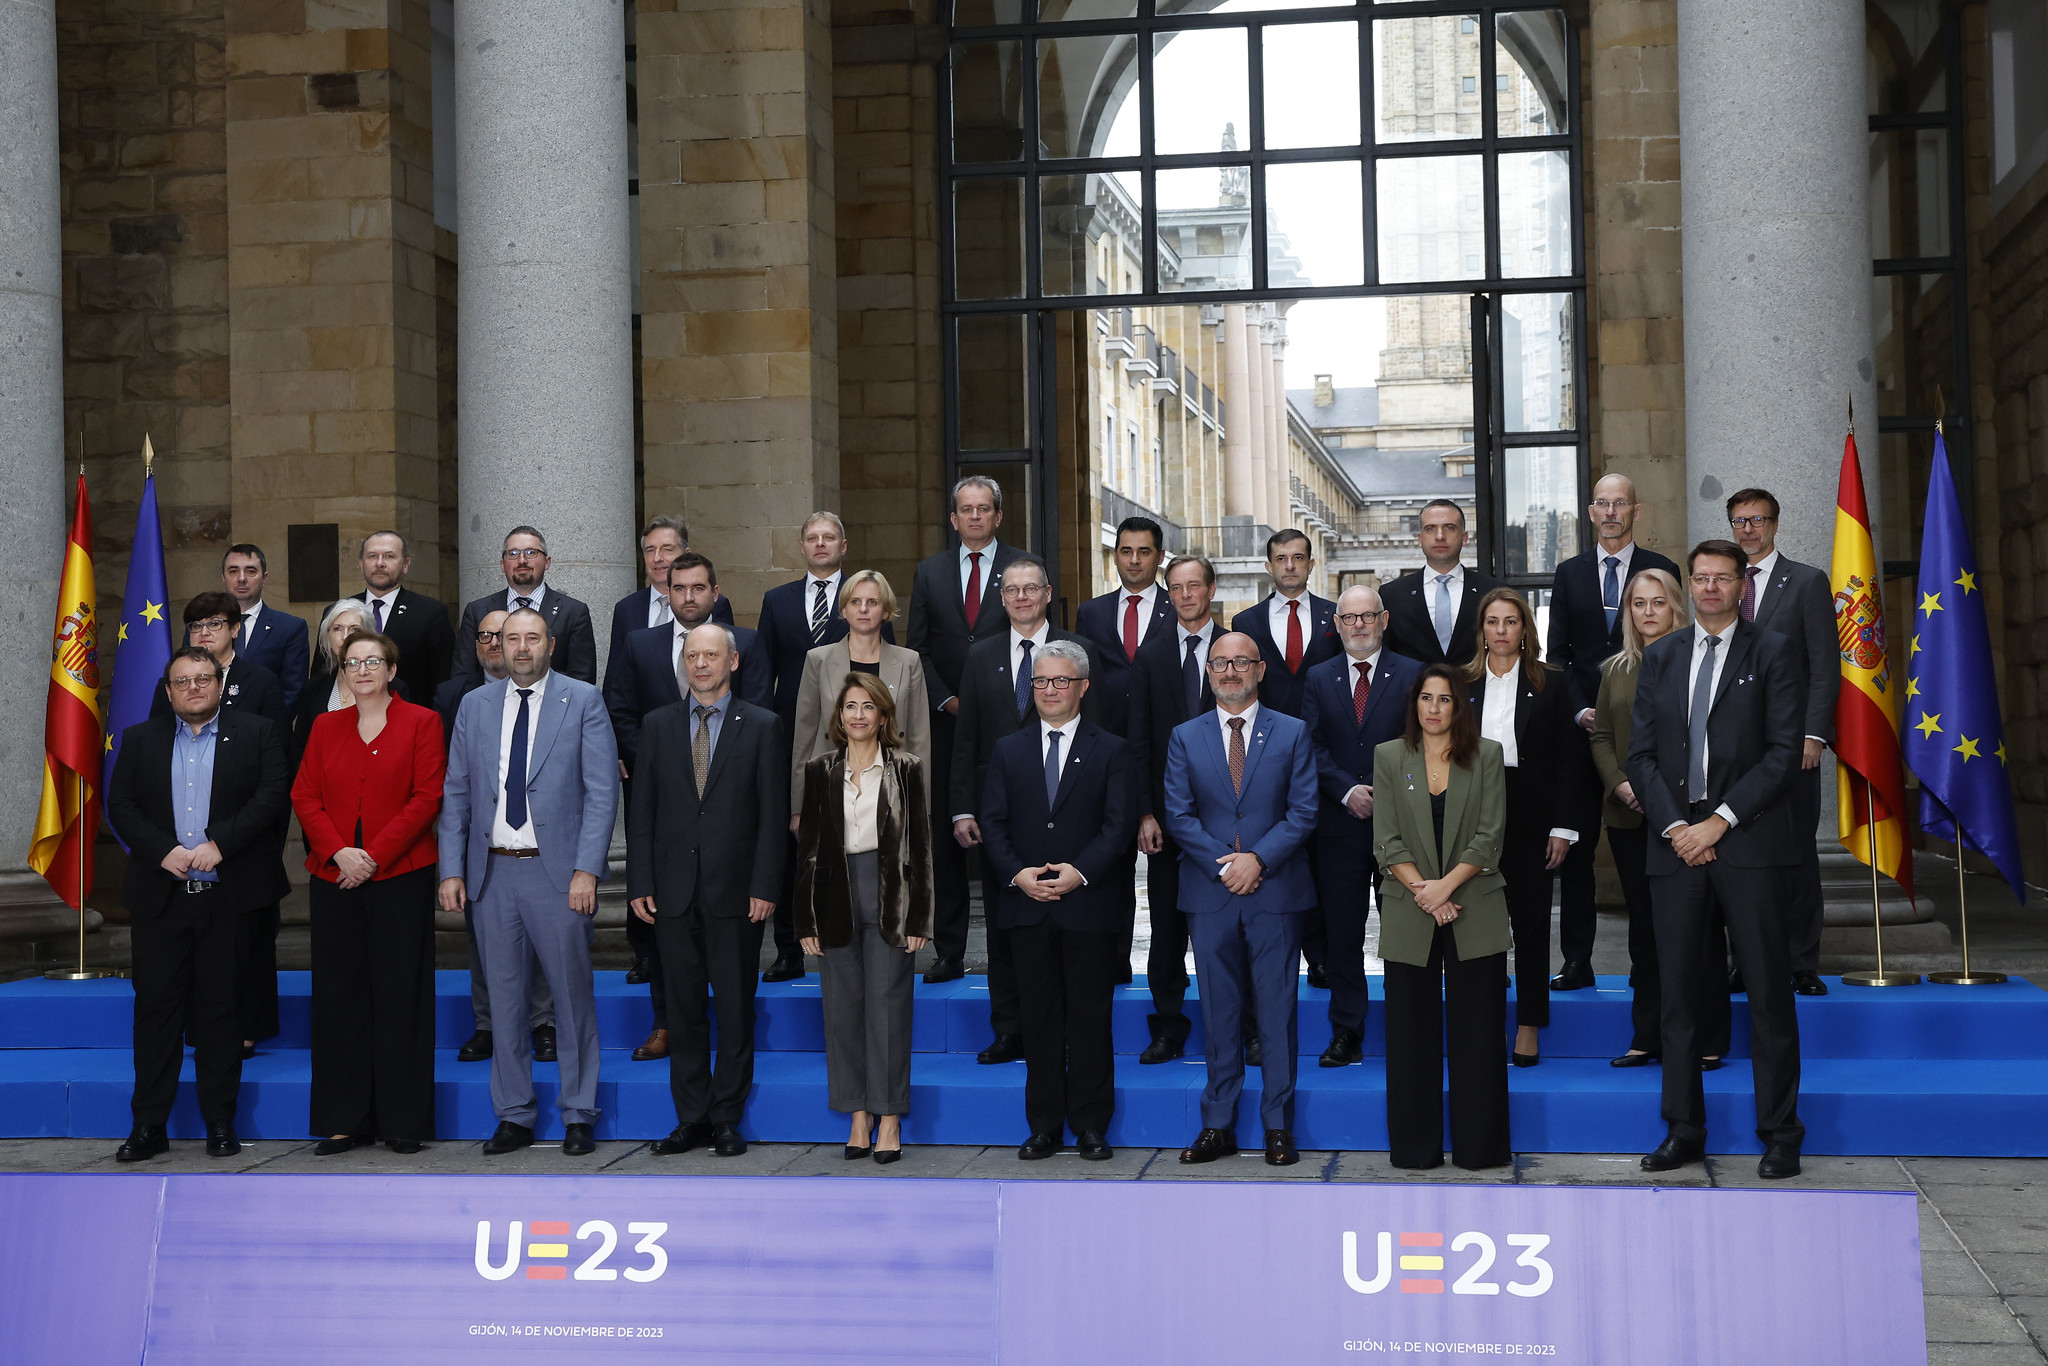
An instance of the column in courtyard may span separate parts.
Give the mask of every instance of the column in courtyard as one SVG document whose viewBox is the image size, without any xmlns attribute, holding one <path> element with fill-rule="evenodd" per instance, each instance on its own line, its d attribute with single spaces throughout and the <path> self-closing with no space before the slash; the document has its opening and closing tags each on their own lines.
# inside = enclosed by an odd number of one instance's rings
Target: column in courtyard
<svg viewBox="0 0 2048 1366">
<path fill-rule="evenodd" d="M 1225 406 L 1224 457 L 1225 487 L 1224 514 L 1257 517 L 1257 487 L 1253 448 L 1249 378 L 1244 341 L 1246 334 L 1245 305 L 1231 304 L 1224 307 L 1225 323 L 1218 334 L 1223 358 L 1222 395 Z"/>
<path fill-rule="evenodd" d="M 1276 318 L 1267 323 L 1262 335 L 1262 351 L 1267 382 L 1265 392 L 1271 492 L 1272 526 L 1277 530 L 1293 524 L 1291 485 L 1291 462 L 1285 415 L 1286 403 L 1282 354 L 1284 350 L 1283 324 Z"/>
<path fill-rule="evenodd" d="M 1266 411 L 1266 378 L 1268 373 L 1261 342 L 1262 324 L 1259 316 L 1262 306 L 1254 305 L 1246 310 L 1246 323 L 1241 333 L 1247 374 L 1245 424 L 1248 428 L 1252 454 L 1254 514 L 1256 524 L 1272 526 L 1270 427 Z"/>
</svg>

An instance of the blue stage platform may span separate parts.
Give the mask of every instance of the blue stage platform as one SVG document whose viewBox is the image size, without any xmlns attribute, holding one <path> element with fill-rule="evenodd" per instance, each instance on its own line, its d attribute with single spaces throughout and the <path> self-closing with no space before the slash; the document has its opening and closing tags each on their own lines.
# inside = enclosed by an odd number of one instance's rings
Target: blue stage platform
<svg viewBox="0 0 2048 1366">
<path fill-rule="evenodd" d="M 1834 980 L 1829 997 L 1799 999 L 1803 1061 L 1801 1109 L 1809 1153 L 2048 1157 L 2048 993 L 2023 979 L 1988 987 L 1846 988 Z M 35 979 L 0 985 L 0 1137 L 123 1136 L 129 1128 L 131 987 L 125 980 L 73 983 Z M 1627 1047 L 1629 996 L 1625 979 L 1602 977 L 1594 990 L 1556 994 L 1540 1067 L 1510 1070 L 1513 1146 L 1529 1152 L 1645 1151 L 1660 1139 L 1657 1068 L 1611 1069 L 1607 1060 Z M 973 1057 L 989 1040 L 985 978 L 917 988 L 912 1113 L 904 1127 L 910 1143 L 1011 1144 L 1023 1139 L 1023 1063 L 983 1068 Z M 845 1119 L 826 1108 L 818 978 L 760 987 L 756 1087 L 742 1128 L 760 1141 L 843 1141 Z M 1364 1065 L 1322 1070 L 1313 1060 L 1329 1040 L 1326 992 L 1301 987 L 1296 1137 L 1305 1149 L 1384 1149 L 1387 1143 L 1379 1013 L 1369 1017 Z M 1188 1059 L 1140 1067 L 1150 1002 L 1141 982 L 1118 990 L 1115 1021 L 1118 1106 L 1110 1141 L 1127 1146 L 1181 1146 L 1196 1132 L 1203 1077 L 1199 1004 Z M 650 1029 L 648 994 L 615 972 L 597 974 L 602 1061 L 599 1138 L 652 1139 L 674 1126 L 666 1062 L 633 1063 L 629 1052 Z M 305 1139 L 309 1081 L 309 973 L 280 973 L 282 1034 L 245 1065 L 239 1129 L 245 1139 Z M 493 1127 L 487 1064 L 458 1064 L 453 1051 L 471 1032 L 466 973 L 437 973 L 437 1126 L 441 1138 L 485 1138 Z M 1730 1065 L 1705 1077 L 1712 1144 L 1720 1151 L 1755 1152 L 1745 1002 L 1738 996 Z M 173 1136 L 202 1137 L 188 1061 Z M 560 1134 L 552 1113 L 555 1065 L 535 1066 L 547 1136 Z M 1240 1105 L 1239 1142 L 1258 1145 L 1256 1101 Z"/>
</svg>

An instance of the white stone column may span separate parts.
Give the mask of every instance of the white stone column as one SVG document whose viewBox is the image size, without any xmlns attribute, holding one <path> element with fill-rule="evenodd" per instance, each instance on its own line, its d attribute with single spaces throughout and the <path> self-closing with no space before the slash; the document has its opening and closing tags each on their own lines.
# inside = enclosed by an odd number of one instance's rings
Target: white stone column
<svg viewBox="0 0 2048 1366">
<path fill-rule="evenodd" d="M 1270 429 L 1265 396 L 1267 368 L 1261 343 L 1261 325 L 1258 307 L 1248 309 L 1243 333 L 1247 379 L 1246 391 L 1247 409 L 1244 420 L 1249 428 L 1253 482 L 1253 513 L 1255 524 L 1272 526 Z"/>
<path fill-rule="evenodd" d="M 0 594 L 12 644 L 0 657 L 0 937 L 48 934 L 75 923 L 41 877 L 27 870 L 26 860 L 40 797 L 50 637 L 69 508 L 65 497 L 57 51 L 53 0 L 0 0 L 0 490 L 0 545 Z"/>
<path fill-rule="evenodd" d="M 1247 362 L 1245 305 L 1229 304 L 1224 307 L 1225 321 L 1221 332 L 1223 360 L 1224 442 L 1225 496 L 1223 511 L 1226 515 L 1257 516 L 1256 482 L 1252 441 L 1253 427 Z"/>
<path fill-rule="evenodd" d="M 1263 332 L 1261 348 L 1266 380 L 1265 393 L 1269 456 L 1271 526 L 1277 530 L 1293 525 L 1291 489 L 1291 459 L 1285 414 L 1284 372 L 1281 356 L 1284 344 L 1281 334 L 1282 323 L 1269 319 Z"/>
<path fill-rule="evenodd" d="M 531 523 L 546 535 L 553 561 L 548 582 L 590 604 L 602 665 L 610 607 L 635 584 L 634 465 L 631 353 L 631 260 L 628 223 L 623 18 L 619 0 L 463 0 L 455 9 L 455 68 L 460 248 L 458 334 L 461 595 L 466 600 L 504 586 L 498 560 L 503 536 L 514 524 Z"/>
</svg>

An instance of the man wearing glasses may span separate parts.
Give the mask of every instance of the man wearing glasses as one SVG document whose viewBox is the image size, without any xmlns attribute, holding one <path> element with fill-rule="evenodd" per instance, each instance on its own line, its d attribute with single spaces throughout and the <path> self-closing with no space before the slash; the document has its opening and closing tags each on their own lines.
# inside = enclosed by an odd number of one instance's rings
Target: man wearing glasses
<svg viewBox="0 0 2048 1366">
<path fill-rule="evenodd" d="M 1656 567 L 1681 580 L 1677 566 L 1665 556 L 1634 542 L 1634 528 L 1640 509 L 1633 482 L 1622 474 L 1608 474 L 1596 482 L 1588 512 L 1597 534 L 1596 545 L 1556 566 L 1551 594 L 1546 659 L 1564 672 L 1572 712 L 1582 731 L 1591 732 L 1602 664 L 1621 649 L 1626 586 L 1634 573 Z M 1572 991 L 1594 985 L 1591 960 L 1597 925 L 1593 861 L 1597 835 L 1574 843 L 1559 870 L 1561 971 L 1551 981 L 1552 991 Z"/>
<path fill-rule="evenodd" d="M 556 643 L 553 670 L 595 686 L 598 680 L 594 632 L 588 605 L 546 585 L 545 576 L 551 563 L 544 536 L 532 526 L 520 525 L 507 534 L 502 547 L 500 567 L 506 581 L 506 590 L 474 600 L 465 608 L 456 633 L 458 642 L 473 640 L 480 621 L 491 611 L 536 610 L 547 620 L 551 637 Z M 478 670 L 473 657 L 459 661 L 456 672 L 473 673 Z"/>
<path fill-rule="evenodd" d="M 1000 598 L 1009 622 L 1006 632 L 976 642 L 969 650 L 959 678 L 957 725 L 947 799 L 953 818 L 953 836 L 959 847 L 969 850 L 983 843 L 977 815 L 982 809 L 989 764 L 998 741 L 1036 722 L 1038 715 L 1032 683 L 1036 650 L 1052 641 L 1070 641 L 1082 649 L 1093 665 L 1097 655 L 1091 641 L 1049 625 L 1051 590 L 1044 560 L 1021 552 L 1001 571 Z M 994 915 L 1003 882 L 987 858 L 983 860 L 982 882 L 993 1042 L 977 1056 L 982 1064 L 1010 1062 L 1025 1056 L 1015 977 L 1007 935 Z M 1084 716 L 1095 721 L 1095 703 L 1083 699 Z"/>
</svg>

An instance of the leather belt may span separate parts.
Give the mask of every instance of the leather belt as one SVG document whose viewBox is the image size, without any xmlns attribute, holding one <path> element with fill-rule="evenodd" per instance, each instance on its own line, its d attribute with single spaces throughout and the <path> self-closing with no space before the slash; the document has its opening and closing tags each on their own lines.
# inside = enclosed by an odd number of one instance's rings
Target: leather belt
<svg viewBox="0 0 2048 1366">
<path fill-rule="evenodd" d="M 216 889 L 220 884 L 216 881 L 184 880 L 181 884 L 183 893 L 188 895 L 209 892 Z"/>
<path fill-rule="evenodd" d="M 539 853 L 538 849 L 510 849 L 495 847 L 491 847 L 489 851 L 492 855 L 518 859 L 525 859 L 538 857 Z"/>
</svg>

